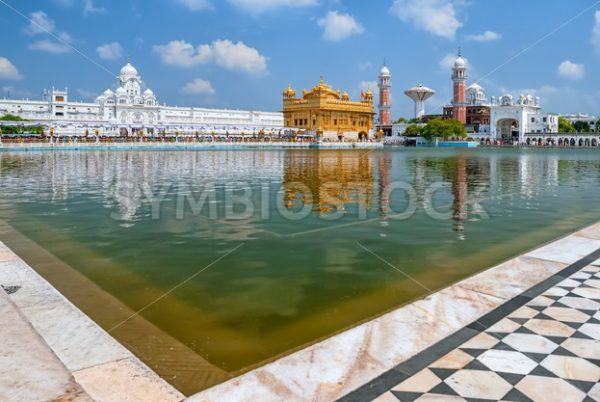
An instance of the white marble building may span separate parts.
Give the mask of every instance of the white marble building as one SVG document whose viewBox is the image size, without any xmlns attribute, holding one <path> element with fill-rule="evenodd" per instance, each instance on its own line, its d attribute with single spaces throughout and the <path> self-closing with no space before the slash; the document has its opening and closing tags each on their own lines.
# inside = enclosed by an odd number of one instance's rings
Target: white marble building
<svg viewBox="0 0 600 402">
<path fill-rule="evenodd" d="M 522 95 L 516 100 L 510 95 L 502 95 L 496 103 L 495 98 L 492 98 L 490 109 L 490 133 L 492 138 L 497 140 L 525 142 L 525 135 L 533 133 L 542 134 L 558 133 L 558 115 L 551 113 L 542 113 L 539 96 L 534 98 L 532 95 Z"/>
<path fill-rule="evenodd" d="M 551 113 L 542 112 L 540 98 L 522 94 L 515 100 L 512 95 L 503 95 L 497 99 L 493 97 L 488 101 L 485 89 L 475 82 L 466 89 L 467 107 L 472 109 L 483 108 L 489 108 L 489 125 L 481 124 L 477 133 L 469 132 L 469 136 L 479 139 L 486 139 L 508 141 L 517 141 L 525 144 L 525 136 L 533 134 L 549 134 L 558 132 L 558 115 Z"/>
<path fill-rule="evenodd" d="M 135 67 L 128 63 L 121 69 L 117 79 L 116 89 L 107 89 L 92 103 L 70 101 L 67 90 L 52 89 L 44 92 L 44 100 L 22 100 L 0 99 L 0 115 L 12 114 L 42 125 L 53 128 L 56 134 L 76 135 L 98 129 L 101 135 L 155 135 L 162 132 L 188 134 L 226 134 L 251 134 L 262 130 L 270 134 L 283 132 L 283 114 L 278 112 L 269 112 L 168 106 L 159 104 L 152 90 L 144 87 L 142 80 Z"/>
</svg>

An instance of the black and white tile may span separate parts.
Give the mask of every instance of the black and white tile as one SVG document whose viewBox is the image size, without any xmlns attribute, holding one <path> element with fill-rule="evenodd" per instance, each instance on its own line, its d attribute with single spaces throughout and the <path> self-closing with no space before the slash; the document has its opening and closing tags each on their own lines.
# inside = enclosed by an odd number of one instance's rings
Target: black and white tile
<svg viewBox="0 0 600 402">
<path fill-rule="evenodd" d="M 367 387 L 363 387 L 363 392 L 354 394 L 349 400 L 371 400 L 379 402 L 412 401 L 526 401 L 562 402 L 600 401 L 600 266 L 589 265 L 574 273 L 507 314 L 457 347 L 441 356 L 414 373 L 401 365 L 394 370 L 405 374 L 404 379 L 377 396 L 369 395 Z"/>
</svg>

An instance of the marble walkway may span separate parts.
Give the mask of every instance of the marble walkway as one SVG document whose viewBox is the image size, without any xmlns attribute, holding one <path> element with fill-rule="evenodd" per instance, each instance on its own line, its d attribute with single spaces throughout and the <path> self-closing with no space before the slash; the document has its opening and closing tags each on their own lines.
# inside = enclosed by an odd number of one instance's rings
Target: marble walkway
<svg viewBox="0 0 600 402">
<path fill-rule="evenodd" d="M 559 402 L 600 401 L 600 261 L 592 262 L 591 257 L 579 261 L 554 275 L 512 302 L 502 306 L 481 319 L 344 397 L 340 401 L 375 401 L 379 402 L 408 401 L 530 401 Z"/>
<path fill-rule="evenodd" d="M 0 241 L 0 316 L 2 320 L 0 327 L 0 402 L 89 401 L 119 402 L 124 401 L 155 401 L 178 402 L 185 397 L 167 383 L 71 303 L 11 250 Z"/>
</svg>

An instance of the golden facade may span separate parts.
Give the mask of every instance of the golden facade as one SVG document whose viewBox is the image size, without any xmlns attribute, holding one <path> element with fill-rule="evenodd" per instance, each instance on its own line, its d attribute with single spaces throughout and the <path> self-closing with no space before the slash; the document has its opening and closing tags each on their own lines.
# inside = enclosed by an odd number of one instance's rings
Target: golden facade
<svg viewBox="0 0 600 402">
<path fill-rule="evenodd" d="M 361 101 L 351 101 L 347 92 L 342 93 L 339 89 L 335 91 L 321 79 L 320 83 L 308 91 L 304 90 L 301 98 L 296 97 L 296 91 L 290 86 L 283 91 L 283 110 L 285 127 L 315 132 L 319 134 L 329 134 L 339 138 L 366 139 L 374 125 L 373 121 L 374 113 L 373 95 L 370 89 L 365 93 L 361 93 Z"/>
</svg>

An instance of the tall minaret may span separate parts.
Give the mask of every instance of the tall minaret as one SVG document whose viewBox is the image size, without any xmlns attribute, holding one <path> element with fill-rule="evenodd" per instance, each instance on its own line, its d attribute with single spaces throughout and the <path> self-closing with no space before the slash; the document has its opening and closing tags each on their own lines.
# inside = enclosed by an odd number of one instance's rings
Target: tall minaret
<svg viewBox="0 0 600 402">
<path fill-rule="evenodd" d="M 384 64 L 380 72 L 379 79 L 379 126 L 387 126 L 391 125 L 391 74 L 384 61 Z"/>
<path fill-rule="evenodd" d="M 454 84 L 453 91 L 453 100 L 452 104 L 453 108 L 453 118 L 466 125 L 466 92 L 467 70 L 466 62 L 462 57 L 460 47 L 458 50 L 458 56 L 454 64 L 452 79 Z"/>
</svg>

